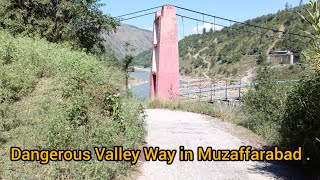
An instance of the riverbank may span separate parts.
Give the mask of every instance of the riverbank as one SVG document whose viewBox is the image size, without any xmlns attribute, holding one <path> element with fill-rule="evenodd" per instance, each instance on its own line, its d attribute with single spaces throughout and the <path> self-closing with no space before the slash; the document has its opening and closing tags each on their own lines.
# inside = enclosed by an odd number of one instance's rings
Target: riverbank
<svg viewBox="0 0 320 180">
<path fill-rule="evenodd" d="M 203 77 L 201 78 L 202 77 L 198 77 L 190 76 L 180 75 L 180 81 L 188 82 L 189 81 L 197 81 L 207 79 Z M 136 67 L 134 67 L 135 72 L 136 71 L 149 72 L 150 72 L 150 68 Z"/>
<path fill-rule="evenodd" d="M 132 87 L 138 86 L 143 84 L 147 84 L 148 82 L 146 79 L 134 77 L 130 77 L 129 80 L 128 84 L 129 82 L 129 89 L 134 88 Z"/>
<path fill-rule="evenodd" d="M 150 71 L 150 68 L 136 67 L 134 67 L 134 70 L 137 71 Z"/>
</svg>

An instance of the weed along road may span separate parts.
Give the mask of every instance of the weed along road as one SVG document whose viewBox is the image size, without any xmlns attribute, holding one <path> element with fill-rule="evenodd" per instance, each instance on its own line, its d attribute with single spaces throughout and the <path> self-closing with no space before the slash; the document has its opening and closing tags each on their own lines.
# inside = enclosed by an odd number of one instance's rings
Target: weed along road
<svg viewBox="0 0 320 180">
<path fill-rule="evenodd" d="M 271 164 L 266 162 L 242 161 L 233 162 L 227 161 L 197 161 L 197 149 L 202 146 L 205 150 L 208 146 L 214 149 L 223 149 L 227 150 L 238 149 L 242 146 L 248 146 L 252 145 L 245 142 L 234 136 L 226 130 L 226 126 L 233 125 L 202 115 L 185 112 L 155 109 L 150 110 L 146 110 L 147 114 L 147 123 L 148 133 L 146 139 L 147 144 L 146 147 L 158 147 L 163 150 L 178 150 L 175 154 L 169 152 L 170 157 L 161 157 L 169 159 L 166 161 L 146 161 L 142 162 L 138 169 L 138 179 L 225 179 L 277 179 L 280 173 L 282 177 L 287 174 L 293 175 L 287 168 L 279 165 L 275 165 L 270 169 Z M 194 151 L 194 161 L 179 161 L 179 152 L 180 146 L 184 146 L 185 151 L 188 149 Z M 174 156 L 173 162 L 167 163 Z M 141 152 L 143 158 L 144 152 Z"/>
</svg>

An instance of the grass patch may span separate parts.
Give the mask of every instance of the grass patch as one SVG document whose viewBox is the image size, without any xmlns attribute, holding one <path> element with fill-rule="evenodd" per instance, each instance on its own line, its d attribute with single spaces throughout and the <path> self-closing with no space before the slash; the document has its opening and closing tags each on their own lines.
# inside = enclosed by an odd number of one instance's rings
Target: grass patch
<svg viewBox="0 0 320 180">
<path fill-rule="evenodd" d="M 154 99 L 155 100 L 151 100 L 146 103 L 146 108 L 159 109 L 164 109 L 177 110 L 190 112 L 202 114 L 221 119 L 221 120 L 229 122 L 238 125 L 244 125 L 246 121 L 240 107 L 232 107 L 224 105 L 211 104 L 204 102 L 199 102 L 177 101 L 172 101 L 168 100 Z"/>
<path fill-rule="evenodd" d="M 96 57 L 82 52 L 75 51 L 61 45 L 49 43 L 43 40 L 20 37 L 13 37 L 6 32 L 0 31 L 0 158 L 0 179 L 113 179 L 125 175 L 131 167 L 130 163 L 116 162 L 98 162 L 92 154 L 93 160 L 89 162 L 51 162 L 47 165 L 42 165 L 38 162 L 10 162 L 10 147 L 14 146 L 23 149 L 52 150 L 50 149 L 92 150 L 95 146 L 112 148 L 116 146 L 122 146 L 127 149 L 131 149 L 144 138 L 144 122 L 143 109 L 140 103 L 125 94 L 117 96 L 118 92 L 123 88 L 124 76 L 121 71 L 105 62 L 99 62 Z"/>
</svg>

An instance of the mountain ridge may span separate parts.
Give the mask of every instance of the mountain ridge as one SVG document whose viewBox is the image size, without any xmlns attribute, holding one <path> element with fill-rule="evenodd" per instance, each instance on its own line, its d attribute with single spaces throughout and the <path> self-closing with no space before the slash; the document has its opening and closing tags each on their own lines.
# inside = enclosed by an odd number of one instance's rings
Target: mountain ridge
<svg viewBox="0 0 320 180">
<path fill-rule="evenodd" d="M 123 58 L 126 55 L 130 55 L 135 56 L 146 50 L 150 48 L 152 41 L 152 32 L 148 30 L 137 27 L 132 25 L 126 24 L 121 24 L 117 29 L 115 33 L 112 33 L 108 35 L 107 33 L 102 33 L 102 37 L 105 41 L 105 45 L 111 47 L 115 52 L 116 57 L 119 59 Z M 125 45 L 129 45 L 128 47 Z"/>
</svg>

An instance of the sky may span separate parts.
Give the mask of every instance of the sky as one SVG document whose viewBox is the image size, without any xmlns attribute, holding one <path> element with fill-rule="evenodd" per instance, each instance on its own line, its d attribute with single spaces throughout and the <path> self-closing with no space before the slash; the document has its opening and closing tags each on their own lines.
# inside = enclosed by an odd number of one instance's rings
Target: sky
<svg viewBox="0 0 320 180">
<path fill-rule="evenodd" d="M 154 7 L 161 6 L 165 4 L 171 4 L 205 13 L 222 17 L 238 21 L 243 21 L 271 13 L 275 13 L 280 10 L 284 9 L 287 2 L 294 7 L 300 4 L 300 0 L 196 0 L 134 0 L 102 0 L 100 1 L 106 5 L 102 9 L 104 13 L 114 17 L 133 12 Z M 182 25 L 182 21 L 179 17 L 179 40 L 184 36 L 196 33 L 202 33 L 203 26 L 209 29 L 213 26 L 212 25 L 199 22 L 198 26 L 196 21 L 184 19 L 184 25 Z M 154 15 L 151 15 L 127 21 L 123 22 L 143 29 L 152 30 L 153 25 Z M 177 13 L 183 15 L 193 17 L 197 19 L 203 19 L 204 16 L 177 9 Z M 230 22 L 216 20 L 216 23 L 224 25 L 230 25 Z M 204 17 L 205 21 L 213 22 L 213 18 L 208 17 Z M 138 14 L 138 15 L 156 11 L 155 9 Z M 126 19 L 137 15 L 133 15 L 125 17 Z M 303 0 L 304 5 L 309 0 Z M 221 27 L 215 27 L 218 29 Z"/>
</svg>

